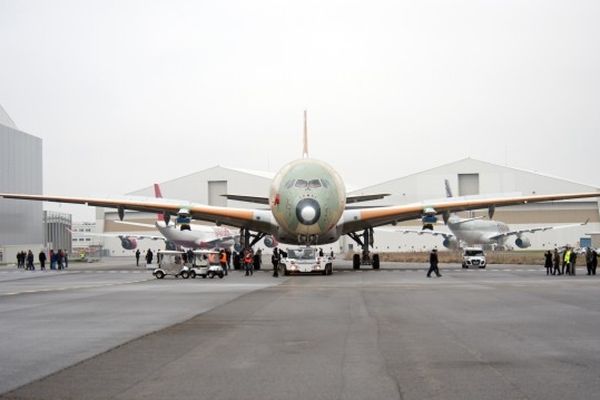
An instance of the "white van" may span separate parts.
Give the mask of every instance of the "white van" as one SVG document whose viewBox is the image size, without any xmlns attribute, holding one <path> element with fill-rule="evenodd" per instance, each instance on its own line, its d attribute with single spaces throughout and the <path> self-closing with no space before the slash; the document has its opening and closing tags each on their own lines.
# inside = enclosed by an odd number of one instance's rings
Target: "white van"
<svg viewBox="0 0 600 400">
<path fill-rule="evenodd" d="M 486 258 L 484 252 L 482 248 L 467 247 L 463 249 L 463 257 L 462 268 L 468 268 L 472 266 L 480 268 L 486 268 Z"/>
</svg>

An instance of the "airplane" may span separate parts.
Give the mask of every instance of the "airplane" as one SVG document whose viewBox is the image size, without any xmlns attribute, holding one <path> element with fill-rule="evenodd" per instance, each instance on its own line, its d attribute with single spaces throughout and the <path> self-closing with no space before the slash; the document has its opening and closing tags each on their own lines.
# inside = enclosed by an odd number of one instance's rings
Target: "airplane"
<svg viewBox="0 0 600 400">
<path fill-rule="evenodd" d="M 310 158 L 308 151 L 306 110 L 304 116 L 304 135 L 302 157 L 285 165 L 274 177 L 267 197 L 241 196 L 227 195 L 228 199 L 239 199 L 268 205 L 267 209 L 255 209 L 212 206 L 183 200 L 143 198 L 109 198 L 75 197 L 7 193 L 0 193 L 1 198 L 80 204 L 117 209 L 119 219 L 123 221 L 125 209 L 148 212 L 162 212 L 167 223 L 172 215 L 183 221 L 199 220 L 240 228 L 240 242 L 243 247 L 252 247 L 262 238 L 271 235 L 279 242 L 292 245 L 323 245 L 335 242 L 343 235 L 347 235 L 362 247 L 363 259 L 368 259 L 373 269 L 379 269 L 379 254 L 369 254 L 374 242 L 373 234 L 375 227 L 421 218 L 426 223 L 440 215 L 446 220 L 452 212 L 486 208 L 491 216 L 497 207 L 538 202 L 583 198 L 600 197 L 600 192 L 518 196 L 478 199 L 448 200 L 376 207 L 348 205 L 383 198 L 386 194 L 378 194 L 362 196 L 348 196 L 342 179 L 335 169 L 323 161 Z M 353 268 L 360 268 L 361 256 L 357 253 L 353 257 Z"/>
<path fill-rule="evenodd" d="M 530 233 L 581 226 L 586 225 L 589 220 L 583 223 L 566 225 L 537 227 L 521 229 L 511 230 L 507 224 L 503 222 L 490 219 L 488 220 L 482 220 L 483 216 L 468 218 L 462 218 L 454 213 L 450 213 L 448 219 L 444 221 L 448 227 L 451 233 L 445 232 L 428 230 L 394 229 L 394 231 L 406 234 L 416 234 L 421 235 L 426 234 L 443 237 L 443 246 L 454 250 L 466 246 L 482 245 L 486 246 L 490 246 L 495 249 L 507 247 L 506 243 L 509 237 L 515 236 L 515 245 L 522 249 L 531 247 L 531 240 L 522 234 L 526 233 Z M 453 196 L 448 180 L 445 180 L 446 198 L 453 198 Z"/>
</svg>

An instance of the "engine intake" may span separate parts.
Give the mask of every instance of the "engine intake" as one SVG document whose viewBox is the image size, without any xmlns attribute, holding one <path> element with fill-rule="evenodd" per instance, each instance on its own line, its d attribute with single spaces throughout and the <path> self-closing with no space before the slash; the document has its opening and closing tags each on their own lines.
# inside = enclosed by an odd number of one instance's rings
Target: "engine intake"
<svg viewBox="0 0 600 400">
<path fill-rule="evenodd" d="M 531 246 L 531 244 L 530 240 L 526 237 L 518 237 L 515 241 L 515 245 L 520 248 L 527 248 Z"/>
</svg>

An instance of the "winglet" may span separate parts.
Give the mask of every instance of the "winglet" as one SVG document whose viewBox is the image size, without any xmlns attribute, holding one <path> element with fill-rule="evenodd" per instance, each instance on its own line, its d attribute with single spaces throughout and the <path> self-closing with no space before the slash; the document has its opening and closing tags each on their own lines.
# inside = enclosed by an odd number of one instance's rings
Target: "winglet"
<svg viewBox="0 0 600 400">
<path fill-rule="evenodd" d="M 308 111 L 304 110 L 304 125 L 303 144 L 303 151 L 302 158 L 307 158 L 309 157 L 308 150 L 308 146 L 307 127 L 307 112 Z"/>
<path fill-rule="evenodd" d="M 158 198 L 162 198 L 162 195 L 160 187 L 158 183 L 154 183 L 154 187 L 155 197 Z M 157 221 L 165 222 L 164 214 L 162 213 L 158 213 L 157 216 Z"/>
<path fill-rule="evenodd" d="M 445 186 L 446 194 L 447 198 L 452 198 L 453 196 L 451 188 L 448 180 L 446 178 L 445 182 Z"/>
</svg>

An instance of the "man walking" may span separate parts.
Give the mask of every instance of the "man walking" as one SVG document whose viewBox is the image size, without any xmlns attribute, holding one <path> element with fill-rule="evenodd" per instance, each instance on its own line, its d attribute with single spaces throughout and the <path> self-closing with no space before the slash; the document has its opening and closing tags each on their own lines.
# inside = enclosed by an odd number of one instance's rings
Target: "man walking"
<svg viewBox="0 0 600 400">
<path fill-rule="evenodd" d="M 442 276 L 439 272 L 438 266 L 438 262 L 437 249 L 434 248 L 431 252 L 430 255 L 430 268 L 427 274 L 428 279 L 429 278 L 431 277 L 431 273 L 434 272 L 438 278 Z"/>
<path fill-rule="evenodd" d="M 136 262 L 136 266 L 140 266 L 139 265 L 140 254 L 141 254 L 139 249 L 137 249 L 135 253 Z"/>
</svg>

